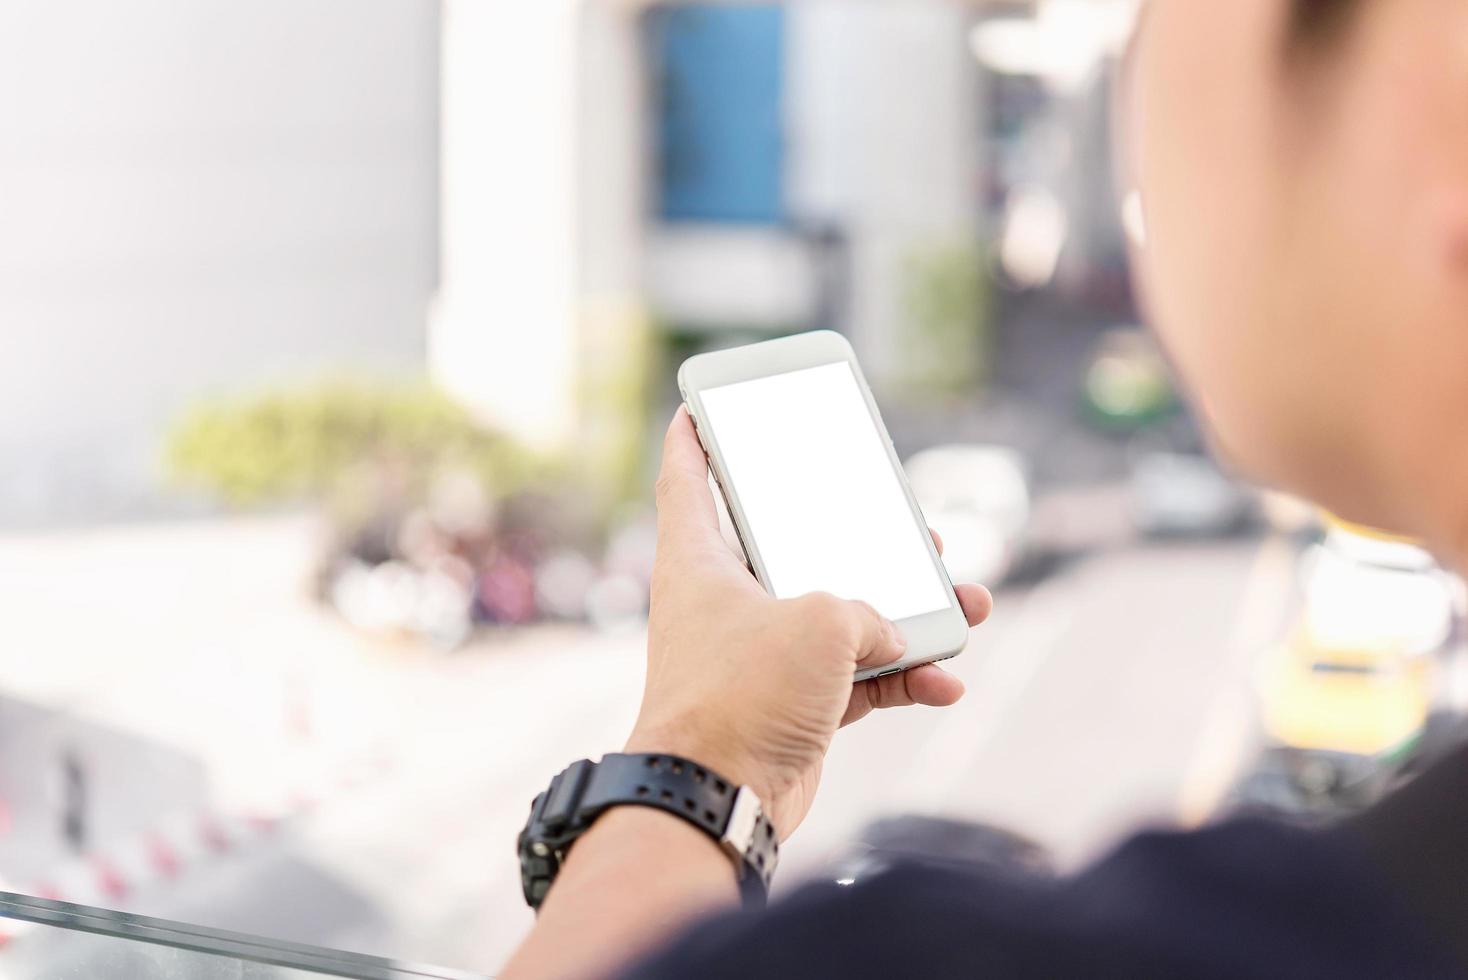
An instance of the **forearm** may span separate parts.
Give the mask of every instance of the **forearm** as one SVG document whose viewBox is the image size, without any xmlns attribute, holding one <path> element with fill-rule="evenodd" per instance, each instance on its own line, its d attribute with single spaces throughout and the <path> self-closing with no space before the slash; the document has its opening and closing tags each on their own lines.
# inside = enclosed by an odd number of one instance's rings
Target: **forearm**
<svg viewBox="0 0 1468 980">
<path fill-rule="evenodd" d="M 676 816 L 643 806 L 621 806 L 606 812 L 574 846 L 545 900 L 534 928 L 501 975 L 501 980 L 605 976 L 700 914 L 737 902 L 738 892 L 733 862 L 706 833 Z"/>
</svg>

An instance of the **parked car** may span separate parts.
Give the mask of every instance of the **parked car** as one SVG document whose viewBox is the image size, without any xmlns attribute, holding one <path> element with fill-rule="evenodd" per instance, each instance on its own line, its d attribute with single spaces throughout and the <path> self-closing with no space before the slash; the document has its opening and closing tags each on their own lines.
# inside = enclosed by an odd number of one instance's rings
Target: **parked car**
<svg viewBox="0 0 1468 980">
<path fill-rule="evenodd" d="M 1426 747 L 1429 732 L 1447 730 L 1442 721 L 1455 710 L 1444 698 L 1445 665 L 1452 653 L 1457 611 L 1454 582 L 1426 552 L 1412 543 L 1334 521 L 1324 542 L 1304 556 L 1304 608 L 1283 646 L 1265 665 L 1259 677 L 1261 719 L 1269 744 L 1254 783 L 1268 778 L 1300 808 L 1312 810 L 1350 809 L 1368 804 L 1391 786 Z"/>
<path fill-rule="evenodd" d="M 1086 417 L 1097 427 L 1111 432 L 1130 433 L 1153 426 L 1169 418 L 1178 409 L 1178 401 L 1165 361 L 1154 340 L 1141 328 L 1127 327 L 1108 330 L 1097 341 L 1082 379 L 1081 404 Z"/>
<path fill-rule="evenodd" d="M 1201 453 L 1157 451 L 1142 455 L 1133 463 L 1129 483 L 1130 509 L 1134 525 L 1141 533 L 1156 536 L 1213 536 L 1230 534 L 1247 527 L 1255 518 L 1256 506 L 1253 494 L 1221 472 L 1209 458 Z"/>
<path fill-rule="evenodd" d="M 1056 873 L 1052 857 L 1041 845 L 1014 832 L 990 825 L 921 815 L 881 818 L 867 825 L 830 865 L 829 878 L 842 885 L 850 885 L 896 866 L 925 866 L 943 870 L 967 869 L 989 877 L 1051 877 Z"/>
<path fill-rule="evenodd" d="M 1023 457 L 1013 449 L 991 445 L 945 445 L 918 452 L 905 462 L 905 471 L 930 526 L 943 538 L 945 563 L 953 579 L 994 584 L 1000 583 L 1023 556 L 1031 515 L 1031 495 Z"/>
</svg>

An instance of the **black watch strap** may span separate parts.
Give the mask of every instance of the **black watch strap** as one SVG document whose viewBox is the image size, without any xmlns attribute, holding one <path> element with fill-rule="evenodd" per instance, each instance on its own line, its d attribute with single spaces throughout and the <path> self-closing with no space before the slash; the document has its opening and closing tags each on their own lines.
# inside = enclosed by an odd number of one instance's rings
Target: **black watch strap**
<svg viewBox="0 0 1468 980">
<path fill-rule="evenodd" d="M 756 795 L 747 787 L 735 785 L 705 767 L 677 756 L 646 754 L 608 754 L 598 763 L 580 759 L 554 778 L 547 790 L 534 798 L 529 819 L 518 840 L 524 893 L 527 903 L 538 909 L 572 844 L 605 810 L 618 805 L 644 805 L 674 814 L 701 828 L 735 859 L 742 899 L 747 904 L 763 903 L 778 859 L 778 841 Z"/>
</svg>

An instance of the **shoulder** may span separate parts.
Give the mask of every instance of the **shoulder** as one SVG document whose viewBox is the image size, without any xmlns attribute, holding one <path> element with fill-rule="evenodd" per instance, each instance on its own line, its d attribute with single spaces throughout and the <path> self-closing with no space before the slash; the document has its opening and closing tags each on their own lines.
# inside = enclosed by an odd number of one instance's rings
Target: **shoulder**
<svg viewBox="0 0 1468 980">
<path fill-rule="evenodd" d="M 1192 833 L 1149 833 L 1132 838 L 1091 867 L 1070 879 L 1044 880 L 920 866 L 898 867 L 847 887 L 825 882 L 806 886 L 762 913 L 744 913 L 707 921 L 693 928 L 663 954 L 634 971 L 632 976 L 767 977 L 1046 977 L 1064 975 L 1140 980 L 1152 977 L 1303 978 L 1353 976 L 1457 977 L 1356 854 L 1338 836 L 1259 820 L 1243 820 Z"/>
</svg>

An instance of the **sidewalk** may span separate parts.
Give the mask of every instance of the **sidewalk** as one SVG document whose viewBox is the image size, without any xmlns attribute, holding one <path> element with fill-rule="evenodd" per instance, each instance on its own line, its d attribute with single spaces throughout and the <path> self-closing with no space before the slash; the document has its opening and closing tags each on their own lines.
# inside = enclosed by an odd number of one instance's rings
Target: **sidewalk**
<svg viewBox="0 0 1468 980">
<path fill-rule="evenodd" d="M 0 623 L 0 692 L 118 731 L 198 767 L 198 803 L 226 814 L 279 818 L 272 833 L 251 835 L 170 875 L 145 876 L 108 904 L 138 912 L 371 953 L 494 971 L 532 919 L 520 902 L 513 842 L 533 794 L 568 760 L 615 749 L 633 720 L 641 685 L 643 635 L 547 626 L 486 636 L 471 649 L 445 656 L 355 635 L 303 597 L 312 549 L 309 523 L 280 517 L 0 539 L 0 588 L 14 603 Z M 780 888 L 822 868 L 864 824 L 877 817 L 912 810 L 999 821 L 1040 839 L 1069 863 L 1083 860 L 1135 821 L 1194 819 L 1245 751 L 1253 732 L 1237 711 L 1239 687 L 1253 655 L 1251 631 L 1267 633 L 1287 594 L 1288 561 L 1263 560 L 1256 541 L 1142 547 L 1114 543 L 1032 585 L 999 591 L 995 616 L 951 667 L 970 687 L 959 707 L 882 713 L 836 738 L 816 809 L 784 854 Z M 111 757 L 94 802 L 130 840 L 176 810 L 145 755 Z M 49 803 L 16 799 L 17 812 Z"/>
</svg>

